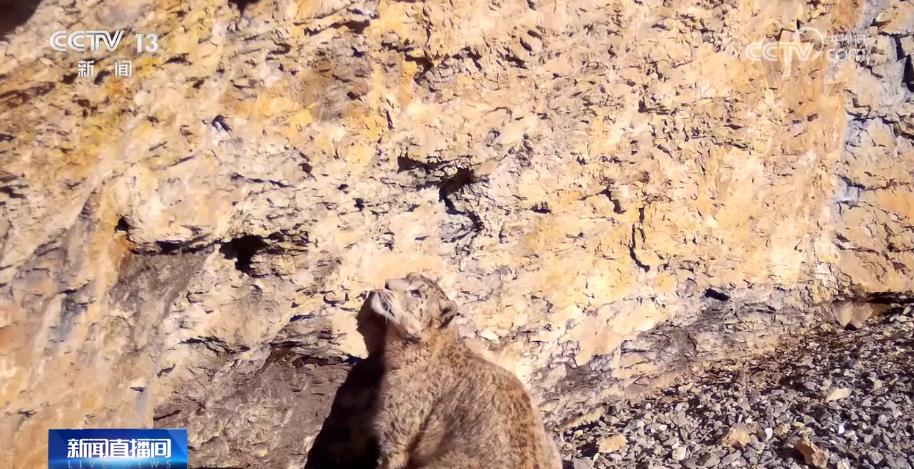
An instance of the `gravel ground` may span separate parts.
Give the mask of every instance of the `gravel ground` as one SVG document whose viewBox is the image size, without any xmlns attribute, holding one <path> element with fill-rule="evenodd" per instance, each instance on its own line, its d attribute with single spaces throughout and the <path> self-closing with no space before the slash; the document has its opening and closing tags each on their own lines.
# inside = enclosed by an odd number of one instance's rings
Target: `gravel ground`
<svg viewBox="0 0 914 469">
<path fill-rule="evenodd" d="M 598 421 L 566 430 L 563 454 L 572 456 L 565 462 L 565 469 L 693 467 L 747 467 L 912 468 L 914 464 L 914 316 L 910 305 L 870 321 L 860 331 L 825 329 L 806 337 L 797 344 L 771 354 L 739 362 L 719 363 L 697 371 L 688 378 L 639 402 L 613 404 Z"/>
</svg>

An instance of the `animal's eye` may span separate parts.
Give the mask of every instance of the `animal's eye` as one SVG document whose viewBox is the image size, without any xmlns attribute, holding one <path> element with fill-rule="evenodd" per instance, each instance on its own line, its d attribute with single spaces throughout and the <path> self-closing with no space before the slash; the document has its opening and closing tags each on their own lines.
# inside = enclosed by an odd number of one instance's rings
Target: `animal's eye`
<svg viewBox="0 0 914 469">
<path fill-rule="evenodd" d="M 420 292 L 418 289 L 414 289 L 409 291 L 412 296 L 417 298 L 420 297 Z"/>
</svg>

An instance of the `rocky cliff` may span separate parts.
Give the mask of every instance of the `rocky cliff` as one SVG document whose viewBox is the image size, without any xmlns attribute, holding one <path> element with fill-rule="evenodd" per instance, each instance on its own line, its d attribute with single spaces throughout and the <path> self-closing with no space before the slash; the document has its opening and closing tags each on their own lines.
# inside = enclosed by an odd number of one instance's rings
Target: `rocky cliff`
<svg viewBox="0 0 914 469">
<path fill-rule="evenodd" d="M 763 350 L 856 301 L 896 301 L 914 292 L 914 4 L 903 0 L 742 1 L 618 0 L 167 0 L 85 1 L 45 0 L 0 42 L 0 351 L 0 467 L 41 467 L 48 427 L 187 426 L 198 465 L 269 467 L 301 465 L 351 364 L 367 353 L 355 319 L 368 289 L 411 270 L 431 273 L 463 308 L 458 325 L 464 336 L 527 382 L 553 426 L 584 417 L 612 397 L 647 389 L 693 361 Z M 97 53 L 53 50 L 48 38 L 58 30 L 125 30 L 125 47 Z M 158 35 L 158 51 L 136 53 L 133 33 Z M 114 65 L 130 59 L 133 76 L 117 76 Z M 81 77 L 79 61 L 94 60 L 94 74 Z"/>
</svg>

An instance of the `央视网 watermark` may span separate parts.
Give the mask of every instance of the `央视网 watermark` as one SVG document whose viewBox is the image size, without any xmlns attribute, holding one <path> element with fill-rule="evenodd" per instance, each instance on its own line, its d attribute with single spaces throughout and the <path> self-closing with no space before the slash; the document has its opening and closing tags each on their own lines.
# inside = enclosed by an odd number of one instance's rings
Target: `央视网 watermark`
<svg viewBox="0 0 914 469">
<path fill-rule="evenodd" d="M 801 27 L 790 34 L 790 39 L 759 41 L 750 44 L 744 51 L 744 56 L 753 61 L 784 61 L 788 62 L 797 61 L 806 61 L 816 59 L 824 55 L 831 62 L 840 62 L 846 60 L 853 59 L 859 62 L 866 62 L 869 52 L 867 45 L 867 36 L 850 33 L 831 35 L 827 35 L 812 27 Z"/>
</svg>

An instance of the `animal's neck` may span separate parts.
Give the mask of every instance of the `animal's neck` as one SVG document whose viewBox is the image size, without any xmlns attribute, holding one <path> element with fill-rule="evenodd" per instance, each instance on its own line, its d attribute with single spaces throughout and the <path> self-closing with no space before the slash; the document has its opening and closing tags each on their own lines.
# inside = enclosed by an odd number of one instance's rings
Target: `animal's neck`
<svg viewBox="0 0 914 469">
<path fill-rule="evenodd" d="M 393 369 L 420 365 L 425 362 L 435 359 L 458 340 L 456 333 L 448 329 L 429 332 L 421 341 L 414 341 L 403 338 L 396 334 L 387 334 L 384 350 L 387 367 Z"/>
</svg>

